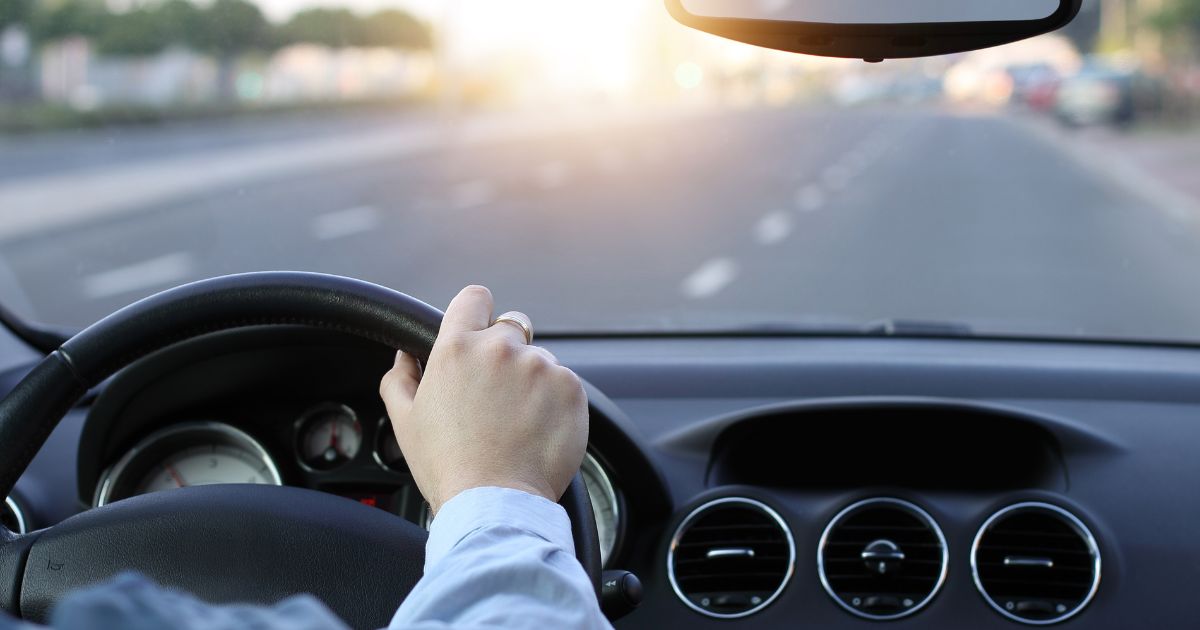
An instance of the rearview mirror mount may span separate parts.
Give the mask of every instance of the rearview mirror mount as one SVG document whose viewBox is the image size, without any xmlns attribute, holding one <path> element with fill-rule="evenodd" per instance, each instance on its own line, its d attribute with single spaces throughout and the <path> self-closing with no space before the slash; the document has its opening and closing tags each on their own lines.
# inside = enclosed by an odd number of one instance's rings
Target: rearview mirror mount
<svg viewBox="0 0 1200 630">
<path fill-rule="evenodd" d="M 873 62 L 889 59 L 940 55 L 997 46 L 1053 31 L 1069 23 L 1080 10 L 1080 0 L 680 0 L 665 0 L 669 12 L 679 22 L 689 27 L 726 38 L 772 49 L 828 57 L 859 58 Z"/>
</svg>

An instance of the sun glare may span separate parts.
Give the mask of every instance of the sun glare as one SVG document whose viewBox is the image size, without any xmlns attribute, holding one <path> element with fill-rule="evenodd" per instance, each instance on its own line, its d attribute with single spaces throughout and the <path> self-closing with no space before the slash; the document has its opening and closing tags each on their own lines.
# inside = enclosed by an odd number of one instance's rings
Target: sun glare
<svg viewBox="0 0 1200 630">
<path fill-rule="evenodd" d="M 648 3 L 631 0 L 611 0 L 596 3 L 566 2 L 559 0 L 459 0 L 455 6 L 443 9 L 442 21 L 447 22 L 448 40 L 455 62 L 468 67 L 504 61 L 504 57 L 520 61 L 510 73 L 527 75 L 508 78 L 519 81 L 534 79 L 545 89 L 569 92 L 619 93 L 631 89 L 637 77 L 640 42 L 646 36 Z"/>
</svg>

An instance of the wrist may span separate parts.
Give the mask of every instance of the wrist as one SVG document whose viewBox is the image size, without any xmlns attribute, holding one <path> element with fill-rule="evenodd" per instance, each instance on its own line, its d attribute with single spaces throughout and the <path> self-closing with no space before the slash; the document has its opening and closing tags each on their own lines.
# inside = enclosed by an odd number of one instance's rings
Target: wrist
<svg viewBox="0 0 1200 630">
<path fill-rule="evenodd" d="M 473 480 L 455 480 L 458 482 L 439 492 L 437 497 L 429 497 L 431 514 L 436 516 L 443 506 L 461 493 L 478 488 L 500 488 L 519 491 L 524 493 L 543 498 L 556 503 L 559 498 L 545 483 L 540 485 L 513 478 L 481 478 Z"/>
</svg>

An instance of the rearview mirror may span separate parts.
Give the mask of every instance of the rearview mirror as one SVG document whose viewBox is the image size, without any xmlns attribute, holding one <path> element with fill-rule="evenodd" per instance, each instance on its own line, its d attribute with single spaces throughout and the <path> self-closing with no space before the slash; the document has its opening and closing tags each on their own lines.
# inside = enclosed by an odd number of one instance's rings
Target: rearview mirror
<svg viewBox="0 0 1200 630">
<path fill-rule="evenodd" d="M 1052 31 L 1070 22 L 1079 11 L 1081 0 L 666 0 L 667 9 L 677 21 L 689 27 L 730 39 L 774 49 L 820 56 L 858 58 L 870 61 L 946 54 L 1000 45 Z"/>
</svg>

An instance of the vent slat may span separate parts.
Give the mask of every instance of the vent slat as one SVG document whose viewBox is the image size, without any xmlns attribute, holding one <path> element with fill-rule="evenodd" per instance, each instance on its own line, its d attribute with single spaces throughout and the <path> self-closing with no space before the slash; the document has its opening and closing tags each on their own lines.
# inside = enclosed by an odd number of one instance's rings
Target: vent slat
<svg viewBox="0 0 1200 630">
<path fill-rule="evenodd" d="M 1090 536 L 1080 531 L 1087 530 L 1070 515 L 1049 504 L 1029 503 L 1009 507 L 997 513 L 985 525 L 974 551 L 974 559 L 979 585 L 985 597 L 1002 613 L 1019 620 L 1044 623 L 1065 619 L 1075 614 L 1085 606 L 1098 578 L 1095 571 L 1096 551 L 1088 545 Z M 1004 565 L 1004 559 L 1011 556 L 1047 558 L 1053 562 L 1052 568 Z"/>
<path fill-rule="evenodd" d="M 871 499 L 851 506 L 838 515 L 826 530 L 820 552 L 826 589 L 844 608 L 860 616 L 875 619 L 893 619 L 916 612 L 930 599 L 940 585 L 944 572 L 945 548 L 936 525 L 929 516 L 912 504 L 892 499 Z M 868 551 L 893 550 L 903 552 L 903 559 L 894 561 L 882 575 L 862 559 L 862 553 Z"/>
<path fill-rule="evenodd" d="M 674 538 L 670 565 L 671 577 L 685 603 L 699 611 L 712 616 L 742 615 L 765 606 L 784 586 L 789 575 L 794 552 L 789 535 L 776 515 L 758 502 L 743 499 L 717 500 L 701 508 L 687 519 Z M 707 558 L 707 551 L 717 548 L 744 548 L 754 550 L 754 557 L 729 557 Z"/>
</svg>

